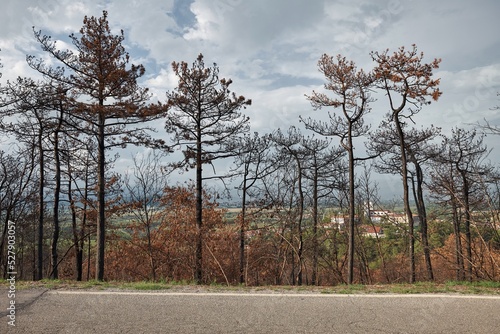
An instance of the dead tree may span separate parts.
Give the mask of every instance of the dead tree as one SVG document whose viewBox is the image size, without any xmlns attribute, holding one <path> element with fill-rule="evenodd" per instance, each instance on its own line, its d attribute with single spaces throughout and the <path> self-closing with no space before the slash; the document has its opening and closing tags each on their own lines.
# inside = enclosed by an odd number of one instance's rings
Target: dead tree
<svg viewBox="0 0 500 334">
<path fill-rule="evenodd" d="M 216 160 L 235 157 L 235 151 L 236 137 L 249 130 L 248 117 L 242 115 L 239 111 L 252 103 L 243 96 L 238 96 L 229 89 L 232 83 L 230 79 L 219 78 L 219 67 L 215 64 L 211 67 L 206 67 L 201 53 L 191 67 L 185 62 L 171 64 L 174 72 L 179 79 L 177 88 L 171 92 L 167 92 L 168 105 L 171 110 L 166 120 L 165 128 L 168 133 L 172 133 L 174 146 L 183 149 L 184 160 L 175 165 L 176 168 L 189 169 L 194 168 L 196 172 L 196 222 L 197 232 L 194 277 L 197 283 L 201 284 L 203 280 L 202 256 L 203 250 L 203 181 L 210 179 L 223 179 L 225 175 L 216 175 L 208 176 L 203 174 L 203 165 L 213 165 Z"/>
</svg>

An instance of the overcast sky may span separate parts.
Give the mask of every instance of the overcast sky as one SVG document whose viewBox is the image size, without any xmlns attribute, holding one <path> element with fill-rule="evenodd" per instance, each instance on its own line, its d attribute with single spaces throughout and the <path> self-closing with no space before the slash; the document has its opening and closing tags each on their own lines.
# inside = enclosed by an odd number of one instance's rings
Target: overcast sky
<svg viewBox="0 0 500 334">
<path fill-rule="evenodd" d="M 9 0 L 3 2 L 0 14 L 0 58 L 3 65 L 1 82 L 21 76 L 35 76 L 25 61 L 26 54 L 40 54 L 40 49 L 33 37 L 32 26 L 57 40 L 61 48 L 69 46 L 68 34 L 79 31 L 84 16 L 101 16 L 103 10 L 107 10 L 110 23 L 114 30 L 123 29 L 126 37 L 126 47 L 135 63 L 143 63 L 147 70 L 142 84 L 150 88 L 159 100 L 165 100 L 165 91 L 173 89 L 177 85 L 170 66 L 172 61 L 193 62 L 199 53 L 204 53 L 206 63 L 218 63 L 222 77 L 233 79 L 233 91 L 253 100 L 252 106 L 245 111 L 251 118 L 252 130 L 264 133 L 298 124 L 298 116 L 324 118 L 326 111 L 314 111 L 304 96 L 313 90 L 322 91 L 323 78 L 317 69 L 317 62 L 322 53 L 332 55 L 341 54 L 354 61 L 361 69 L 370 70 L 373 66 L 369 53 L 416 44 L 428 63 L 435 58 L 443 58 L 435 77 L 441 78 L 440 88 L 443 94 L 439 101 L 424 108 L 415 119 L 418 125 L 428 126 L 432 124 L 442 127 L 445 134 L 454 126 L 465 126 L 485 119 L 493 124 L 500 125 L 500 112 L 491 109 L 500 103 L 496 93 L 500 91 L 500 2 L 493 0 L 460 1 L 452 0 L 399 0 L 379 1 L 347 0 L 343 1 L 327 0 L 93 0 L 84 1 L 65 0 Z M 377 93 L 379 102 L 375 103 L 370 118 L 375 128 L 387 111 L 384 96 Z M 493 147 L 500 137 L 489 136 L 487 145 L 494 150 L 491 158 L 498 163 L 499 149 Z M 128 156 L 122 153 L 123 160 Z"/>
</svg>

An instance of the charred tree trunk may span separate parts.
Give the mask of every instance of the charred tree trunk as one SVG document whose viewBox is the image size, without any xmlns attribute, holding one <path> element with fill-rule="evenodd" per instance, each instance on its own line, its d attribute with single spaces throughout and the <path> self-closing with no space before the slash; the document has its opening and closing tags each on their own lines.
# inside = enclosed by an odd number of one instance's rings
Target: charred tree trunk
<svg viewBox="0 0 500 334">
<path fill-rule="evenodd" d="M 417 184 L 415 196 L 415 200 L 421 226 L 421 234 L 422 244 L 426 266 L 427 278 L 429 281 L 433 281 L 434 277 L 431 260 L 430 254 L 430 250 L 428 238 L 428 226 L 426 210 L 425 203 L 423 195 L 423 174 L 421 166 L 418 162 L 414 161 L 414 163 L 416 170 Z"/>
<path fill-rule="evenodd" d="M 198 128 L 196 148 L 197 149 L 196 154 L 196 240 L 195 263 L 195 280 L 197 284 L 201 284 L 203 279 L 202 257 L 203 247 L 203 229 L 202 212 L 203 190 L 202 179 L 203 175 L 202 162 L 203 164 L 202 158 L 201 127 L 199 124 Z"/>
<path fill-rule="evenodd" d="M 53 218 L 54 228 L 52 242 L 51 246 L 52 266 L 52 270 L 51 277 L 54 279 L 58 279 L 58 244 L 60 232 L 59 211 L 60 202 L 61 184 L 61 160 L 59 144 L 59 136 L 62 126 L 63 122 L 64 112 L 63 106 L 61 100 L 59 103 L 60 114 L 58 119 L 58 123 L 54 131 L 54 140 L 53 144 L 55 169 L 55 181 L 53 214 Z"/>
<path fill-rule="evenodd" d="M 456 266 L 457 264 L 456 273 L 456 277 L 457 281 L 462 281 L 465 279 L 464 268 L 464 263 L 462 249 L 461 237 L 460 220 L 458 212 L 458 209 L 455 198 L 452 198 L 452 207 L 453 223 L 455 239 L 455 246 Z"/>
<path fill-rule="evenodd" d="M 312 209 L 313 221 L 313 241 L 312 239 L 313 247 L 312 271 L 311 284 L 314 285 L 319 283 L 317 278 L 318 268 L 319 249 L 318 244 L 318 170 L 315 168 L 313 175 L 313 205 Z"/>
<path fill-rule="evenodd" d="M 472 282 L 472 242 L 470 224 L 471 226 L 471 219 L 469 199 L 469 181 L 465 173 L 462 173 L 463 187 L 463 201 L 465 220 L 465 224 L 464 229 L 465 227 L 466 255 L 466 263 L 467 261 L 466 270 L 466 277 L 465 277 L 467 281 Z"/>
<path fill-rule="evenodd" d="M 105 174 L 105 116 L 103 115 L 104 111 L 101 110 L 99 114 L 99 121 L 98 136 L 97 140 L 98 144 L 98 203 L 97 235 L 97 245 L 96 268 L 96 280 L 100 281 L 104 280 L 105 234 L 106 225 L 105 221 L 106 217 L 105 212 L 105 191 L 106 187 Z M 103 100 L 100 101 L 101 109 L 103 104 Z"/>
<path fill-rule="evenodd" d="M 402 129 L 401 124 L 396 115 L 395 119 L 395 123 L 399 137 L 399 141 L 401 153 L 401 170 L 403 182 L 403 192 L 404 208 L 408 223 L 409 235 L 409 249 L 410 269 L 410 273 L 409 282 L 414 283 L 416 279 L 415 264 L 415 253 L 414 248 L 415 244 L 414 231 L 414 223 L 409 201 L 408 173 L 407 166 L 408 166 L 405 143 L 404 133 Z"/>
<path fill-rule="evenodd" d="M 43 140 L 43 134 L 41 128 L 38 136 L 38 140 L 39 162 L 38 160 L 39 168 L 39 173 L 38 204 L 38 230 L 37 253 L 37 262 L 36 279 L 40 281 L 43 277 L 43 262 L 44 230 L 44 186 L 45 174 L 44 169 L 45 161 L 44 163 Z"/>
<path fill-rule="evenodd" d="M 58 136 L 58 130 L 54 134 L 55 139 L 54 144 L 54 151 L 55 173 L 54 203 L 53 204 L 53 221 L 54 227 L 51 248 L 51 254 L 52 266 L 51 279 L 58 279 L 58 249 L 57 249 L 59 238 L 60 231 L 59 216 L 59 207 L 61 187 L 61 168 L 59 151 Z"/>
<path fill-rule="evenodd" d="M 298 242 L 299 242 L 297 254 L 298 260 L 298 264 L 297 285 L 303 285 L 303 227 L 302 227 L 304 211 L 304 195 L 302 183 L 302 170 L 301 163 L 299 159 L 297 159 L 298 173 L 299 208 L 298 227 Z"/>
<path fill-rule="evenodd" d="M 246 204 L 247 186 L 247 182 L 248 168 L 246 164 L 243 179 L 242 207 L 241 212 L 240 230 L 239 241 L 240 256 L 239 263 L 239 280 L 240 284 L 245 283 L 245 240 L 246 218 Z"/>
</svg>

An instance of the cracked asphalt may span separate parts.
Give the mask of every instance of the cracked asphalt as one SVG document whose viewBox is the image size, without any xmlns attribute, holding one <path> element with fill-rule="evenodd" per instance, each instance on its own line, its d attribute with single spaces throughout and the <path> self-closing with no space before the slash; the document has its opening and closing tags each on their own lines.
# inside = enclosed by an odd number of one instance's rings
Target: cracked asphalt
<svg viewBox="0 0 500 334">
<path fill-rule="evenodd" d="M 399 333 L 498 333 L 500 326 L 500 297 L 487 296 L 437 295 L 392 295 L 386 294 L 360 295 L 340 295 L 293 293 L 186 293 L 158 291 L 146 292 L 123 291 L 45 290 L 20 290 L 16 295 L 16 318 L 15 327 L 9 325 L 7 291 L 0 291 L 0 333 L 198 333 Z"/>
</svg>

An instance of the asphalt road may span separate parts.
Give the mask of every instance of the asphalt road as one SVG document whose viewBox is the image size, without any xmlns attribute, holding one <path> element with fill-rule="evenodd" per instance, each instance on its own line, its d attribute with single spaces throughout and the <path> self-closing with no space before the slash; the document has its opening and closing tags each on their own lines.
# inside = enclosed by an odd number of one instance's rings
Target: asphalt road
<svg viewBox="0 0 500 334">
<path fill-rule="evenodd" d="M 10 311 L 6 310 L 10 300 L 5 291 L 0 291 L 1 318 L 0 333 L 150 333 L 352 333 L 500 333 L 500 297 L 485 296 L 433 295 L 331 295 L 323 294 L 207 293 L 137 292 L 113 291 L 29 290 L 16 293 L 15 327 L 8 324 Z"/>
</svg>

